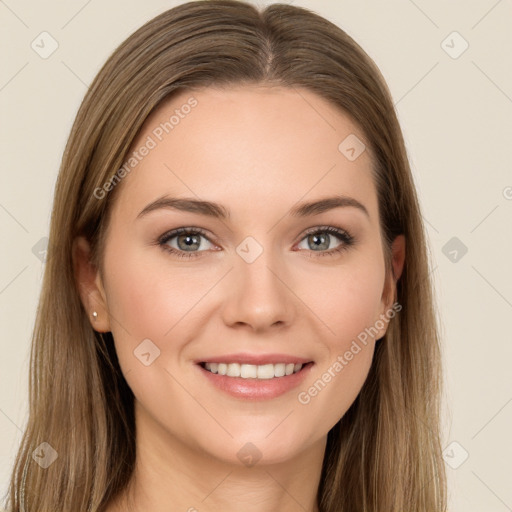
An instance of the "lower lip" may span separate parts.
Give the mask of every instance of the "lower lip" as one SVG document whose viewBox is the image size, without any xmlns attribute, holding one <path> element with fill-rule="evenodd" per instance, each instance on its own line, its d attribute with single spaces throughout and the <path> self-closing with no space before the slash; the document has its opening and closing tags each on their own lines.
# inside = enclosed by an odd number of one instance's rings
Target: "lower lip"
<svg viewBox="0 0 512 512">
<path fill-rule="evenodd" d="M 269 379 L 262 379 L 235 377 L 230 377 L 223 375 L 215 374 L 205 369 L 201 365 L 197 365 L 199 369 L 211 383 L 221 390 L 234 397 L 252 400 L 262 400 L 275 398 L 295 388 L 302 383 L 309 373 L 314 363 L 310 362 L 303 366 L 299 372 L 286 376 Z"/>
</svg>

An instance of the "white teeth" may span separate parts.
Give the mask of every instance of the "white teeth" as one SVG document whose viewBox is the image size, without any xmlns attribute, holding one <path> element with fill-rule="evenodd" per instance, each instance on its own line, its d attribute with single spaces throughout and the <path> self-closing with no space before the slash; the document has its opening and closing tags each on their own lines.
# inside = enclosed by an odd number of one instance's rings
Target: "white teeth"
<svg viewBox="0 0 512 512">
<path fill-rule="evenodd" d="M 271 379 L 275 377 L 281 377 L 296 373 L 302 369 L 303 365 L 299 363 L 296 364 L 292 363 L 283 363 L 259 365 L 232 363 L 205 363 L 204 367 L 211 372 L 230 377 L 235 377 L 265 379 Z"/>
<path fill-rule="evenodd" d="M 253 365 L 246 364 L 242 364 L 241 367 L 240 372 L 240 376 L 243 378 L 257 378 L 258 369 L 257 366 Z"/>
<path fill-rule="evenodd" d="M 274 373 L 275 377 L 281 377 L 285 375 L 285 366 L 287 366 L 283 363 L 279 363 L 281 364 L 276 364 L 274 368 Z"/>
<path fill-rule="evenodd" d="M 264 365 L 258 365 L 257 368 L 257 378 L 260 379 L 269 379 L 274 378 L 275 374 L 274 365 L 272 364 L 268 364 Z"/>
<path fill-rule="evenodd" d="M 226 375 L 230 377 L 239 377 L 240 375 L 240 364 L 236 363 L 232 363 L 227 366 L 227 371 Z"/>
</svg>

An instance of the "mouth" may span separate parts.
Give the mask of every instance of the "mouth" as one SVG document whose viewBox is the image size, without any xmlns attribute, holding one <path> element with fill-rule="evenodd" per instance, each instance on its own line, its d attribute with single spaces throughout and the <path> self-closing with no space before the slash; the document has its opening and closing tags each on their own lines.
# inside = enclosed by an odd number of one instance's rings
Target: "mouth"
<svg viewBox="0 0 512 512">
<path fill-rule="evenodd" d="M 234 363 L 224 363 L 204 362 L 198 363 L 202 368 L 210 373 L 228 377 L 247 379 L 267 380 L 284 377 L 299 373 L 305 367 L 314 363 L 310 361 L 306 363 L 271 363 L 259 365 Z"/>
<path fill-rule="evenodd" d="M 203 361 L 196 363 L 196 367 L 205 378 L 205 382 L 214 389 L 219 390 L 223 393 L 235 398 L 244 400 L 266 400 L 273 399 L 286 394 L 301 385 L 310 373 L 315 364 L 313 361 L 280 363 L 267 363 L 258 365 L 245 363 Z"/>
</svg>

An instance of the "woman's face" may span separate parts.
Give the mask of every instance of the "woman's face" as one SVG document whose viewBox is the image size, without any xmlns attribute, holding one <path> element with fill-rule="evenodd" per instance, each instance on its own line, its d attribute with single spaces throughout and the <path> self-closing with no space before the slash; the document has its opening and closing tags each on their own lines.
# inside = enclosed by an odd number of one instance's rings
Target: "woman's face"
<svg viewBox="0 0 512 512">
<path fill-rule="evenodd" d="M 245 86 L 184 92 L 161 105 L 147 121 L 132 148 L 113 209 L 104 250 L 102 278 L 97 273 L 98 301 L 90 305 L 100 313 L 94 328 L 112 331 L 122 371 L 136 398 L 137 421 L 156 436 L 227 462 L 243 463 L 252 456 L 269 463 L 287 460 L 313 444 L 321 442 L 357 397 L 370 368 L 376 340 L 384 334 L 393 292 L 387 287 L 376 191 L 372 180 L 369 151 L 362 146 L 363 134 L 348 118 L 318 96 L 306 90 L 272 87 Z M 244 364 L 210 367 L 236 376 L 213 374 L 198 363 L 208 362 Z M 309 362 L 297 374 L 258 379 L 289 370 L 297 362 Z M 334 201 L 314 207 L 311 203 L 342 196 L 349 199 L 342 205 Z M 179 228 L 183 233 L 168 233 Z"/>
</svg>

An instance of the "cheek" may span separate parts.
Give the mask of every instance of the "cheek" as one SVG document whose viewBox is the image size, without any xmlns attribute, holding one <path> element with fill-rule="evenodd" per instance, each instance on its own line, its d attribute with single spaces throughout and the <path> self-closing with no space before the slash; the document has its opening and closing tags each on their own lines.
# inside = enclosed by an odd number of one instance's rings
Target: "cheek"
<svg viewBox="0 0 512 512">
<path fill-rule="evenodd" d="M 157 278 L 162 278 L 161 273 L 157 267 L 149 267 L 136 251 L 130 250 L 128 246 L 120 241 L 110 244 L 110 249 L 105 258 L 105 268 L 108 278 L 106 287 L 110 317 L 110 327 L 115 341 L 116 349 L 121 366 L 125 372 L 131 370 L 136 362 L 140 364 L 134 357 L 134 350 L 145 340 L 149 339 L 160 349 L 160 342 L 157 341 L 170 326 L 171 315 L 166 316 L 165 311 L 173 311 L 169 304 L 163 304 L 160 289 L 155 286 Z"/>
<path fill-rule="evenodd" d="M 172 344 L 172 355 L 178 358 L 182 346 L 187 342 L 183 332 L 189 330 L 191 325 L 200 324 L 201 300 L 218 279 L 218 275 L 212 275 L 211 269 L 204 268 L 200 273 L 192 267 L 171 268 L 165 257 L 149 258 L 141 251 L 117 251 L 113 250 L 105 261 L 108 278 L 108 297 L 111 320 L 111 327 L 120 361 L 124 368 L 131 368 L 134 363 L 134 352 L 143 340 L 151 340 L 160 351 L 160 364 L 170 356 L 167 347 Z"/>
<path fill-rule="evenodd" d="M 380 268 L 376 260 L 372 265 L 348 266 L 337 273 L 330 273 L 329 278 L 315 280 L 318 285 L 323 284 L 323 293 L 309 294 L 308 306 L 318 315 L 324 325 L 322 340 L 326 349 L 326 354 L 318 366 L 316 373 L 297 393 L 298 402 L 311 419 L 322 428 L 334 426 L 353 403 L 360 391 L 367 377 L 373 358 L 375 343 L 376 323 L 379 319 L 384 278 L 384 267 Z"/>
<path fill-rule="evenodd" d="M 121 309 L 119 312 L 132 327 L 134 332 L 146 336 L 152 335 L 156 338 L 161 339 L 167 335 L 171 336 L 172 330 L 179 327 L 182 321 L 186 322 L 195 305 L 205 293 L 208 279 L 200 281 L 197 276 L 192 273 L 181 273 L 177 271 L 167 272 L 163 269 L 154 268 L 146 270 L 139 268 L 130 275 L 127 283 L 121 284 L 118 289 L 123 290 L 118 302 Z"/>
<path fill-rule="evenodd" d="M 376 260 L 371 262 L 345 265 L 338 270 L 329 269 L 325 274 L 317 274 L 314 281 L 315 285 L 315 291 L 310 289 L 307 295 L 307 304 L 311 309 L 325 324 L 325 339 L 329 347 L 336 351 L 343 350 L 351 340 L 356 338 L 367 329 L 373 327 L 381 312 L 384 281 L 384 266 Z M 306 290 L 301 293 L 305 294 Z"/>
<path fill-rule="evenodd" d="M 112 332 L 116 351 L 125 379 L 140 404 L 164 424 L 187 430 L 185 417 L 200 417 L 200 411 L 195 409 L 190 397 L 180 384 L 182 377 L 175 375 L 177 368 L 175 362 L 180 360 L 192 326 L 201 322 L 195 315 L 200 310 L 198 302 L 215 281 L 213 276 L 177 268 L 171 269 L 157 258 L 151 260 L 134 251 L 130 255 L 127 250 L 123 255 L 112 252 L 108 269 L 108 290 Z M 189 411 L 182 417 L 173 415 L 174 407 L 167 407 L 170 402 L 179 404 L 180 410 Z"/>
</svg>

